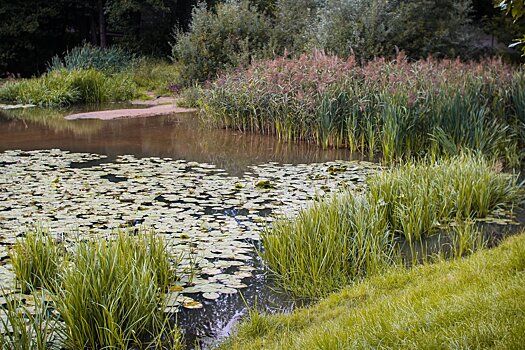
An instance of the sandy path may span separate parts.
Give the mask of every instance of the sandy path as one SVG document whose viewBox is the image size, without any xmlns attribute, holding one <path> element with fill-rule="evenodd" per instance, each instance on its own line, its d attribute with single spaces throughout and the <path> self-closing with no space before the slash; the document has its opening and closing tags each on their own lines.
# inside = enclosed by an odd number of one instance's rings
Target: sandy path
<svg viewBox="0 0 525 350">
<path fill-rule="evenodd" d="M 66 116 L 65 119 L 69 120 L 86 119 L 94 119 L 107 120 L 125 118 L 140 118 L 167 115 L 177 113 L 181 113 L 196 112 L 196 109 L 178 107 L 174 104 L 166 104 L 164 105 L 155 105 L 149 108 L 133 109 L 123 109 L 102 111 L 81 113 L 74 114 Z"/>
</svg>

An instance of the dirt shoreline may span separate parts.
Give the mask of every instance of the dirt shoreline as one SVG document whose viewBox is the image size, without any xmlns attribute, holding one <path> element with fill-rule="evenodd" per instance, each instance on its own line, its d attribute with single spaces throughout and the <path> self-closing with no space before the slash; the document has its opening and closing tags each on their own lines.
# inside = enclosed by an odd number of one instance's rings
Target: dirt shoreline
<svg viewBox="0 0 525 350">
<path fill-rule="evenodd" d="M 197 109 L 177 107 L 177 97 L 169 96 L 155 96 L 153 92 L 147 92 L 146 95 L 152 99 L 146 100 L 138 100 L 128 101 L 133 105 L 137 105 L 144 106 L 144 108 L 122 109 L 88 112 L 72 114 L 65 117 L 66 120 L 91 119 L 108 120 L 130 118 L 142 118 L 166 115 L 178 113 L 193 113 L 198 111 Z"/>
<path fill-rule="evenodd" d="M 122 109 L 101 111 L 80 113 L 72 114 L 64 117 L 67 120 L 91 119 L 108 120 L 127 118 L 141 118 L 150 117 L 180 113 L 198 112 L 196 109 L 178 107 L 174 104 L 164 104 L 162 105 L 156 105 L 147 108 L 133 109 Z"/>
</svg>

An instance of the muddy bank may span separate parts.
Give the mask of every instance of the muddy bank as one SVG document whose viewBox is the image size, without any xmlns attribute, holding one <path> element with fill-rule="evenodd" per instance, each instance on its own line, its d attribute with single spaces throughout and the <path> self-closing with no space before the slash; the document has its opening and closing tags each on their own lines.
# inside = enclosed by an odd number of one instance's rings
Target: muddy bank
<svg viewBox="0 0 525 350">
<path fill-rule="evenodd" d="M 163 105 L 156 105 L 148 108 L 134 109 L 122 109 L 101 111 L 81 113 L 72 114 L 65 117 L 66 120 L 91 119 L 109 120 L 127 118 L 141 118 L 174 114 L 177 113 L 181 113 L 196 112 L 196 110 L 194 109 L 178 107 L 174 104 L 167 104 Z"/>
</svg>

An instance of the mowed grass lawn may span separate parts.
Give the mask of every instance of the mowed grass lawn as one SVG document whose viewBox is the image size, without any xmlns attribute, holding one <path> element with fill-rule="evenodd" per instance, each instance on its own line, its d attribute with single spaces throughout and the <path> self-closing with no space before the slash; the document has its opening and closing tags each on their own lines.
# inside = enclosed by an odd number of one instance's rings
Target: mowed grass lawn
<svg viewBox="0 0 525 350">
<path fill-rule="evenodd" d="M 337 293 L 308 308 L 300 309 L 288 315 L 265 315 L 252 311 L 250 319 L 241 324 L 235 335 L 222 344 L 222 349 L 350 349 L 359 348 L 406 349 L 525 349 L 525 231 L 518 236 L 510 237 L 497 248 L 480 251 L 466 258 L 420 266 L 410 269 L 398 269 L 385 274 L 364 280 Z"/>
</svg>

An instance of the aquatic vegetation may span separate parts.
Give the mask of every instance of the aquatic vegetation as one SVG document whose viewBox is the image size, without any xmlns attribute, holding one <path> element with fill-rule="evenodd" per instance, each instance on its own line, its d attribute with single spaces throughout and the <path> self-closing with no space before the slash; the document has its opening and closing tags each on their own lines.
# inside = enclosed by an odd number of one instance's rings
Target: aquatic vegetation
<svg viewBox="0 0 525 350">
<path fill-rule="evenodd" d="M 18 282 L 23 293 L 27 293 L 37 288 L 43 287 L 53 289 L 56 287 L 58 273 L 64 258 L 64 249 L 56 239 L 50 235 L 48 231 L 41 228 L 37 228 L 27 232 L 24 238 L 18 239 L 11 249 L 10 256 L 12 265 Z"/>
<path fill-rule="evenodd" d="M 517 182 L 517 176 L 497 172 L 481 155 L 465 154 L 449 159 L 419 163 L 409 162 L 371 176 L 368 180 L 369 189 L 364 195 L 349 191 L 321 201 L 301 211 L 297 217 L 282 218 L 275 221 L 270 229 L 262 235 L 264 249 L 260 253 L 271 269 L 281 280 L 283 287 L 300 296 L 319 297 L 339 288 L 360 277 L 376 274 L 402 259 L 396 243 L 402 238 L 409 246 L 412 263 L 418 262 L 427 252 L 417 252 L 416 247 L 422 247 L 424 238 L 439 233 L 451 235 L 453 255 L 461 256 L 484 245 L 483 234 L 467 223 L 471 219 L 484 218 L 494 210 L 519 204 L 524 198 L 524 190 Z M 451 223 L 456 225 L 455 229 L 450 228 Z"/>
<path fill-rule="evenodd" d="M 506 239 L 498 248 L 479 251 L 467 258 L 417 266 L 409 270 L 401 268 L 368 278 L 333 294 L 316 304 L 287 314 L 269 315 L 259 314 L 241 324 L 235 333 L 219 348 L 224 349 L 355 349 L 384 348 L 486 348 L 519 349 L 525 341 L 524 320 L 525 300 L 522 296 L 525 282 L 525 232 L 517 236 Z"/>
<path fill-rule="evenodd" d="M 283 286 L 297 295 L 308 297 L 316 297 L 323 296 L 342 286 L 346 285 L 357 277 L 376 273 L 384 270 L 393 255 L 393 241 L 388 229 L 388 225 L 381 207 L 371 205 L 364 196 L 349 192 L 312 205 L 299 213 L 297 217 L 278 220 L 272 224 L 271 229 L 262 234 L 263 248 L 261 255 L 274 273 L 278 275 Z"/>
<path fill-rule="evenodd" d="M 135 237 L 122 232 L 111 240 L 93 240 L 78 244 L 73 255 L 71 267 L 62 271 L 61 286 L 54 298 L 54 304 L 65 324 L 65 342 L 71 349 L 127 348 L 129 344 L 146 342 L 165 326 L 164 313 L 158 309 L 163 301 L 163 293 L 175 278 L 169 260 L 165 243 L 152 232 L 140 233 Z"/>
<path fill-rule="evenodd" d="M 2 297 L 4 304 L 0 311 L 0 349 L 5 350 L 36 350 L 59 349 L 57 338 L 57 334 L 60 330 L 60 326 L 58 320 L 53 317 L 48 315 L 43 301 L 44 297 L 44 292 L 34 294 L 34 307 L 30 308 L 24 305 L 19 298 L 11 294 L 5 294 L 5 291 Z"/>
<path fill-rule="evenodd" d="M 291 59 L 285 58 L 254 62 L 247 68 L 223 74 L 200 91 L 194 99 L 203 111 L 202 120 L 215 126 L 276 135 L 284 141 L 305 140 L 325 147 L 345 147 L 371 156 L 380 154 L 385 162 L 393 162 L 401 158 L 427 155 L 455 155 L 466 149 L 479 150 L 488 156 L 504 158 L 515 167 L 520 161 L 523 139 L 518 136 L 524 130 L 518 124 L 522 118 L 520 93 L 525 82 L 522 70 L 508 66 L 497 60 L 486 60 L 480 63 L 430 59 L 410 62 L 401 54 L 394 60 L 377 59 L 358 65 L 353 57 L 345 59 L 317 52 Z"/>
<path fill-rule="evenodd" d="M 366 175 L 377 170 L 379 165 L 357 161 L 343 161 L 314 164 L 283 165 L 272 163 L 248 167 L 249 172 L 241 177 L 230 176 L 225 171 L 210 164 L 158 158 L 136 158 L 132 156 L 120 156 L 111 161 L 100 155 L 72 153 L 56 150 L 43 151 L 7 151 L 0 154 L 0 184 L 5 191 L 0 192 L 0 230 L 5 233 L 1 240 L 7 244 L 12 243 L 19 230 L 36 222 L 46 222 L 51 232 L 63 233 L 66 245 L 75 245 L 79 239 L 89 239 L 93 235 L 107 236 L 123 227 L 139 230 L 141 226 L 152 228 L 166 242 L 169 253 L 174 257 L 183 257 L 180 262 L 173 261 L 180 278 L 176 293 L 169 293 L 170 309 L 178 308 L 197 294 L 209 299 L 237 293 L 246 287 L 245 279 L 252 277 L 254 252 L 253 245 L 259 244 L 260 232 L 279 214 L 292 215 L 307 204 L 307 200 L 337 191 L 341 188 L 364 189 Z M 270 180 L 275 189 L 259 189 L 256 184 L 263 179 Z M 0 265 L 0 274 L 9 274 L 10 270 Z"/>
<path fill-rule="evenodd" d="M 134 95 L 137 89 L 136 85 L 128 74 L 124 73 L 109 75 L 95 69 L 87 69 L 69 70 L 63 69 L 49 72 L 37 78 L 18 80 L 4 84 L 0 89 L 0 101 L 35 104 L 40 106 L 47 107 L 67 106 L 72 104 L 81 103 L 95 103 L 111 101 L 123 101 L 131 99 Z"/>
</svg>

